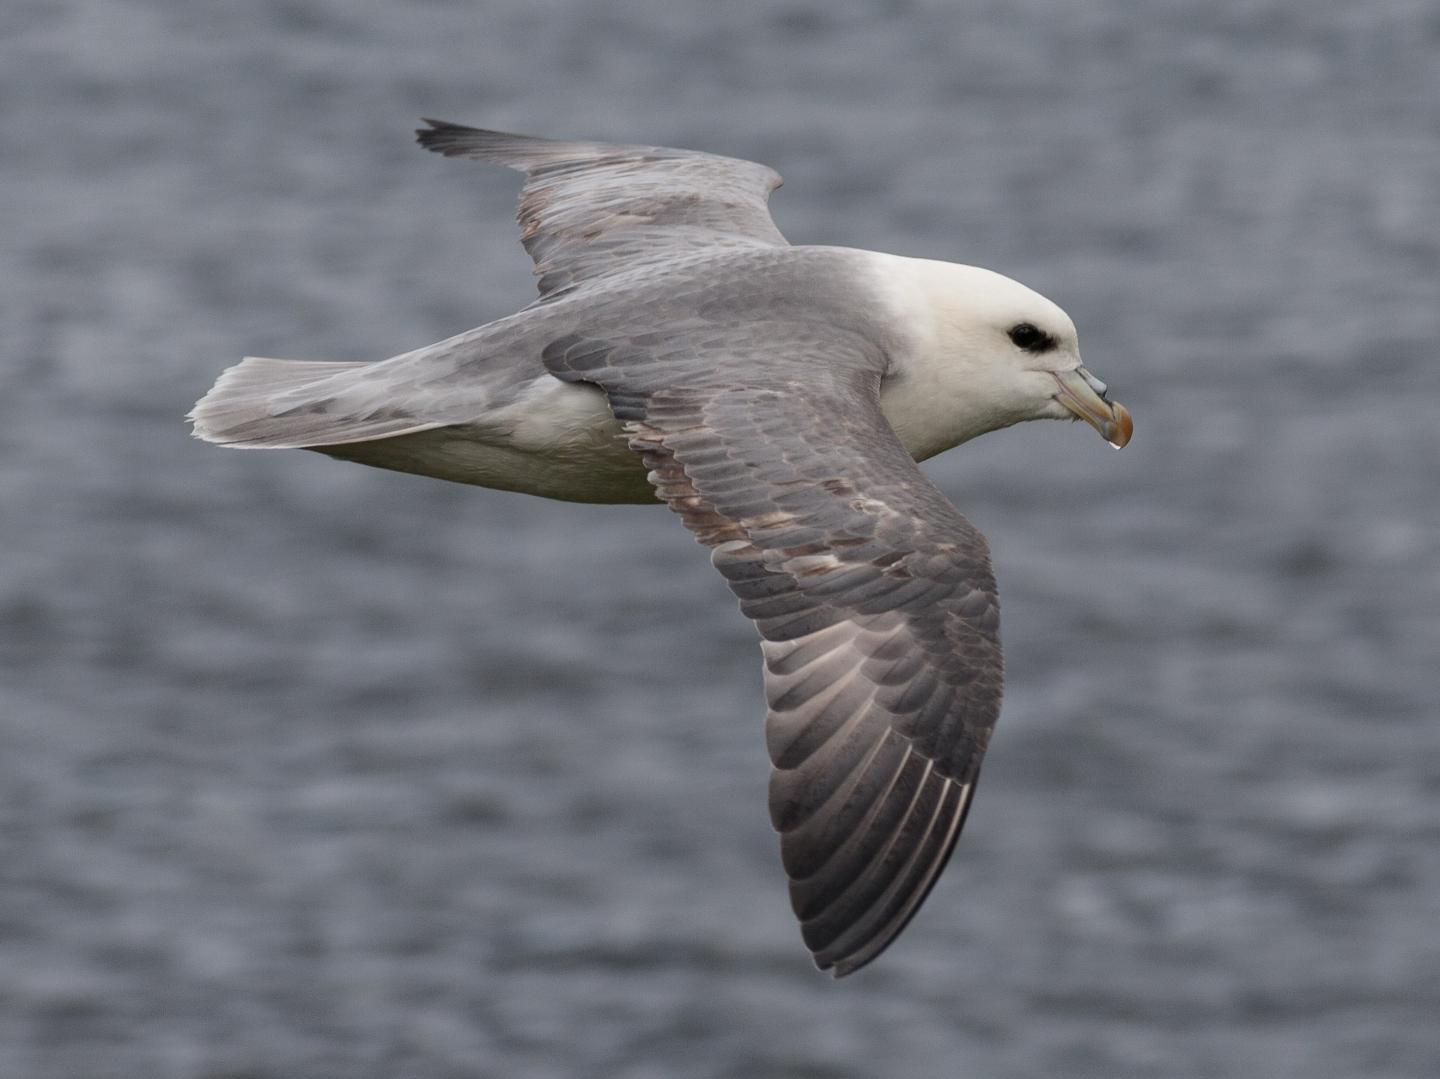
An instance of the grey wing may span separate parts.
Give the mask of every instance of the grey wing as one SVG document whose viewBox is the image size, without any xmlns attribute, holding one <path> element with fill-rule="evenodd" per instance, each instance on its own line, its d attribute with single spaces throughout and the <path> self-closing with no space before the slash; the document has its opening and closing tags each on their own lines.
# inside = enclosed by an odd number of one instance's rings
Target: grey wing
<svg viewBox="0 0 1440 1079">
<path fill-rule="evenodd" d="M 787 245 L 768 214 L 768 195 L 782 183 L 779 174 L 759 163 L 687 150 L 548 139 L 483 130 L 427 119 L 430 128 L 416 131 L 420 145 L 447 156 L 462 156 L 507 166 L 527 173 L 519 208 L 523 244 L 532 257 L 542 298 L 577 287 L 590 279 L 716 247 Z"/>
<path fill-rule="evenodd" d="M 960 832 L 1001 702 L 1002 673 L 996 592 L 985 540 L 923 476 L 879 411 L 879 360 L 844 355 L 845 343 L 816 341 L 790 381 L 771 376 L 763 381 L 726 380 L 723 371 L 760 367 L 743 362 L 654 364 L 640 350 L 568 337 L 546 350 L 545 363 L 558 377 L 601 384 L 650 469 L 655 488 L 703 543 L 762 636 L 768 704 L 767 743 L 772 763 L 770 806 L 804 939 L 820 968 L 844 975 L 872 960 L 897 937 L 933 886 Z"/>
</svg>

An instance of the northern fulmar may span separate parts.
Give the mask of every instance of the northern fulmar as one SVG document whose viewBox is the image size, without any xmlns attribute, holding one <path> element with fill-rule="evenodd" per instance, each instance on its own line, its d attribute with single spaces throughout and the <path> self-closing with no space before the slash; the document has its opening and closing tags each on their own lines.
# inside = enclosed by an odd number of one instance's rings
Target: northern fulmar
<svg viewBox="0 0 1440 1079">
<path fill-rule="evenodd" d="M 989 269 L 832 246 L 791 246 L 774 226 L 766 205 L 781 176 L 759 163 L 679 149 L 527 137 L 426 120 L 417 141 L 430 151 L 508 166 L 525 173 L 518 215 L 541 295 L 518 313 L 382 362 L 336 363 L 249 358 L 225 371 L 190 414 L 196 437 L 231 447 L 304 448 L 371 465 L 567 501 L 667 504 L 705 546 L 763 640 L 770 810 L 802 935 L 819 968 L 844 976 L 871 961 L 897 937 L 929 892 L 958 839 L 1002 700 L 998 599 L 985 539 L 917 468 L 918 462 L 984 433 L 1030 419 L 1083 419 L 1118 448 L 1131 438 L 1131 416 L 1081 364 L 1074 323 L 1057 304 Z"/>
</svg>

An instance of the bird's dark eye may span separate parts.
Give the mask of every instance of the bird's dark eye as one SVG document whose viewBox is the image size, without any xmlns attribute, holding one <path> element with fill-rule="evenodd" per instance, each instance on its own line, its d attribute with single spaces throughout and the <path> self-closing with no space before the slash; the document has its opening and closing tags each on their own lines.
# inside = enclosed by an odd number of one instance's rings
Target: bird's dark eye
<svg viewBox="0 0 1440 1079">
<path fill-rule="evenodd" d="M 1054 347 L 1055 343 L 1054 339 L 1031 323 L 1026 322 L 1015 325 L 1008 331 L 1008 335 L 1012 342 L 1020 349 L 1033 352 L 1042 352 Z"/>
</svg>

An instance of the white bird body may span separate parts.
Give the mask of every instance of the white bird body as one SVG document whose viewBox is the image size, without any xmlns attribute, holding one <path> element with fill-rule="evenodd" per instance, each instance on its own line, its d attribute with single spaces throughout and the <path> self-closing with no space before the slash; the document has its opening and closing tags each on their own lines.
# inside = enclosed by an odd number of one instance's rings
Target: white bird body
<svg viewBox="0 0 1440 1079">
<path fill-rule="evenodd" d="M 395 399 L 412 382 L 415 370 L 454 362 L 454 356 L 511 374 L 502 393 L 489 393 L 466 402 L 462 386 L 446 395 L 444 425 L 332 445 L 305 445 L 343 459 L 442 479 L 568 501 L 611 503 L 653 503 L 656 495 L 602 391 L 590 384 L 561 381 L 542 366 L 536 334 L 507 332 L 533 319 L 548 324 L 566 319 L 566 304 L 584 305 L 590 298 L 581 292 L 377 364 L 347 365 L 308 387 L 314 401 L 346 392 L 335 383 L 353 381 L 369 403 L 375 390 Z M 1046 371 L 1080 367 L 1073 323 L 1056 304 L 1016 281 L 980 267 L 852 249 L 791 247 L 767 253 L 768 258 L 802 261 L 811 249 L 852 266 L 859 299 L 875 320 L 893 330 L 880 389 L 880 409 L 914 460 L 924 460 L 983 433 L 1036 416 L 1036 402 L 1052 418 L 1074 418 L 1053 400 L 1054 385 L 1042 378 L 1038 394 L 1021 392 L 1013 365 L 988 363 L 1003 328 L 1024 322 L 1057 327 L 1057 349 L 1046 357 Z M 647 277 L 631 283 L 623 302 L 640 311 L 649 306 L 651 291 L 665 294 L 666 280 Z M 224 442 L 207 424 L 204 401 L 196 408 L 197 434 Z M 707 261 L 711 273 L 725 272 L 724 254 Z M 275 447 L 275 441 L 239 442 L 233 445 Z M 758 287 L 751 304 L 759 306 L 765 295 Z M 312 365 L 322 374 L 333 365 Z"/>
</svg>

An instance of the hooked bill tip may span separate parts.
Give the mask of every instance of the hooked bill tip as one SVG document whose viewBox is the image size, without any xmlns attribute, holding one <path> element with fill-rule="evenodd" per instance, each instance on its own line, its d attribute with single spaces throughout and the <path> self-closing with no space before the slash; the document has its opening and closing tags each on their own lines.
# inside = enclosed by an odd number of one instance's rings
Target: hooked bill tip
<svg viewBox="0 0 1440 1079">
<path fill-rule="evenodd" d="M 1117 402 L 1111 402 L 1113 417 L 1112 421 L 1106 425 L 1107 430 L 1103 433 L 1110 445 L 1117 449 L 1123 448 L 1130 440 L 1133 433 L 1133 420 L 1130 412 L 1125 406 Z"/>
</svg>

